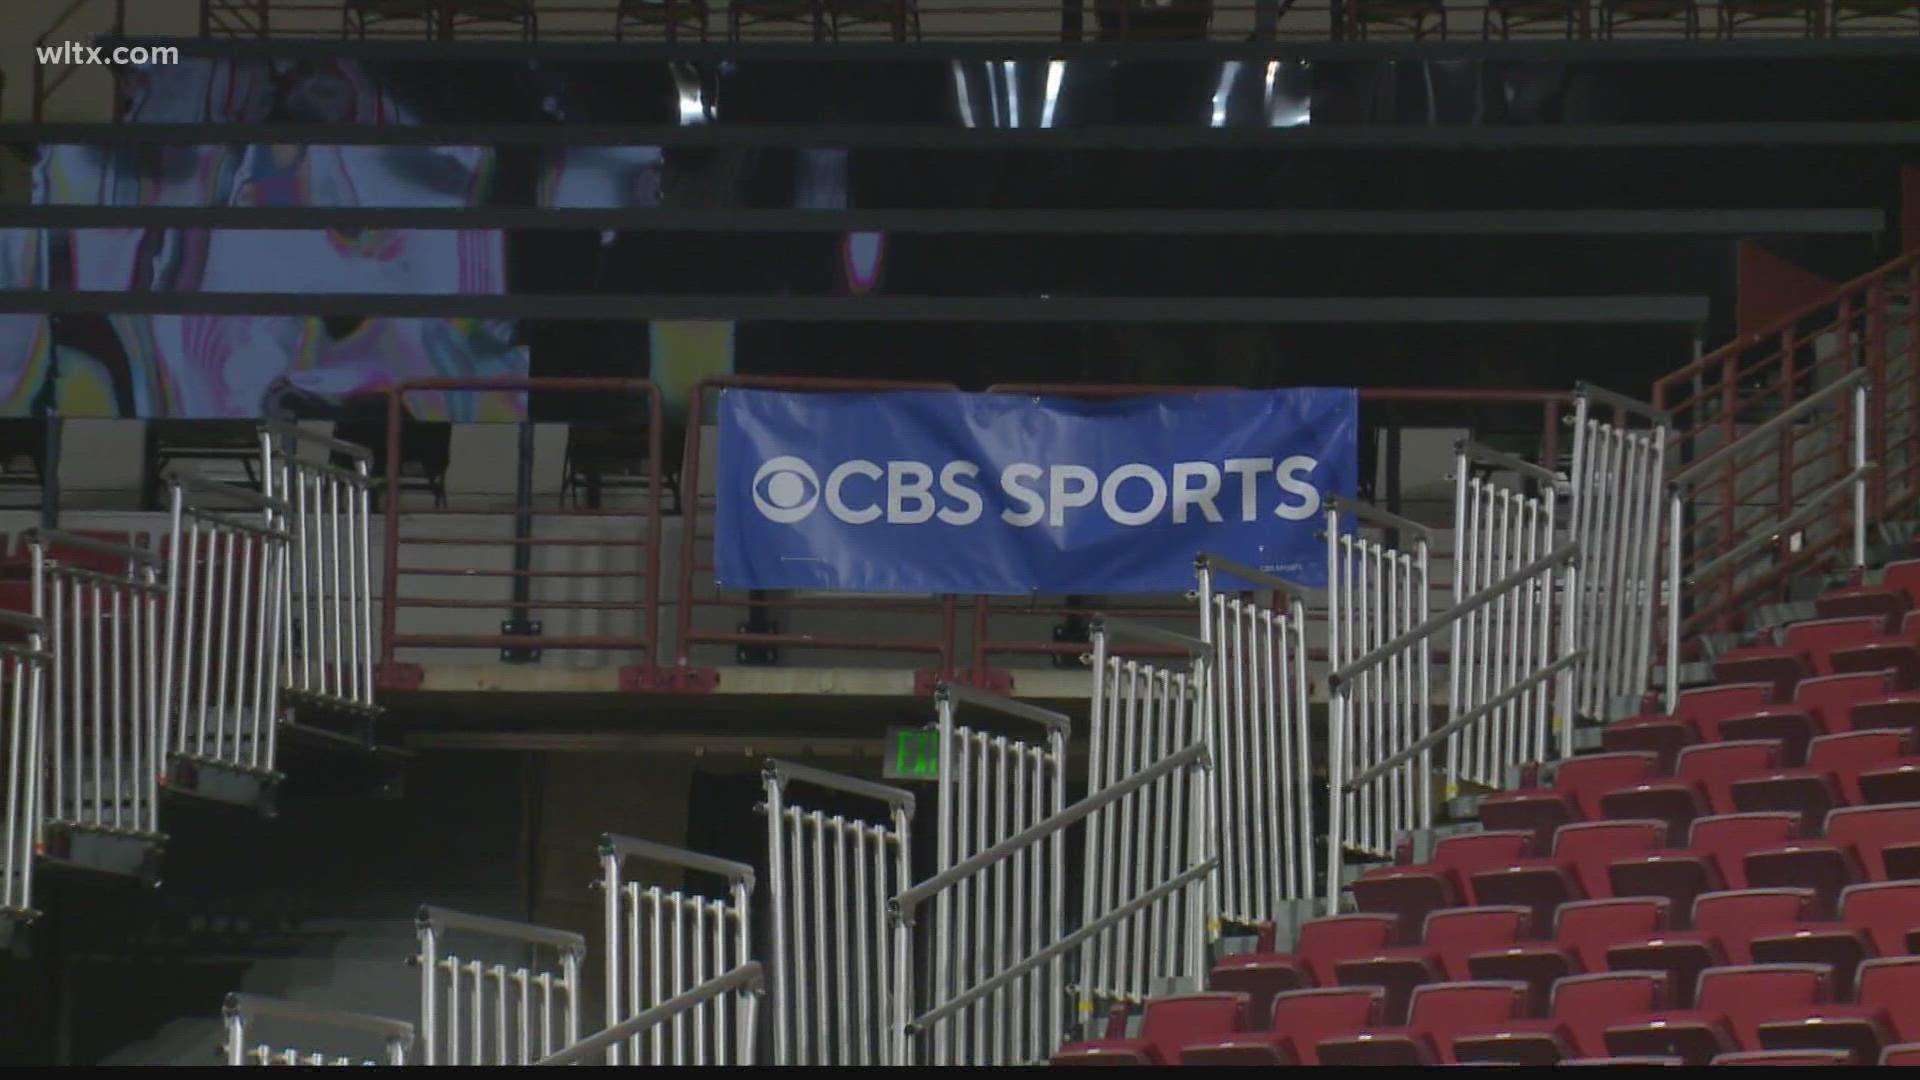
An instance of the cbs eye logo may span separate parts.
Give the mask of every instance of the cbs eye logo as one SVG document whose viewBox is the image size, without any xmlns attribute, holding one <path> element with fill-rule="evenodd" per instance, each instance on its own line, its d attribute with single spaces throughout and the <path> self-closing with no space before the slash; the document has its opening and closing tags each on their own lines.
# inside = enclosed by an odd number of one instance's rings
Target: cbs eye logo
<svg viewBox="0 0 1920 1080">
<path fill-rule="evenodd" d="M 793 524 L 805 519 L 812 513 L 820 499 L 821 487 L 816 472 L 804 461 L 794 456 L 779 456 L 765 462 L 755 474 L 751 487 L 752 498 L 757 509 L 768 519 L 778 524 Z"/>
</svg>

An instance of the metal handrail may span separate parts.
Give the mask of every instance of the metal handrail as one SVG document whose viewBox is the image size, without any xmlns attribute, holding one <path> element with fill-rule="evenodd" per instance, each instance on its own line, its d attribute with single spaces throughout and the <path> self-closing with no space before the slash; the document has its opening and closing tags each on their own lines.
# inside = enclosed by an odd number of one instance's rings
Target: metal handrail
<svg viewBox="0 0 1920 1080">
<path fill-rule="evenodd" d="M 1041 725 L 1050 733 L 1065 736 L 1071 732 L 1071 719 L 1060 712 L 999 695 L 985 692 L 960 684 L 943 681 L 935 684 L 934 693 L 936 702 L 945 701 L 982 708 L 1007 717 L 1025 720 Z"/>
<path fill-rule="evenodd" d="M 1431 542 L 1434 531 L 1428 526 L 1397 514 L 1382 510 L 1356 499 L 1333 495 L 1326 498 L 1323 504 L 1328 511 L 1385 528 L 1414 533 L 1417 537 Z"/>
<path fill-rule="evenodd" d="M 1549 485 L 1557 483 L 1561 478 L 1553 471 L 1540 465 L 1469 440 L 1460 440 L 1456 445 L 1456 453 L 1463 455 L 1471 462 L 1498 466 L 1533 478 Z"/>
<path fill-rule="evenodd" d="M 1772 530 L 1751 537 L 1699 567 L 1683 580 L 1689 583 L 1712 576 L 1715 571 L 1744 557 L 1778 542 L 1780 535 L 1815 520 L 1825 508 L 1826 504 L 1839 495 L 1849 493 L 1855 485 L 1878 468 L 1876 463 L 1868 462 L 1856 468 L 1827 487 L 1807 497 L 1806 505 L 1787 517 L 1775 523 Z"/>
<path fill-rule="evenodd" d="M 689 851 L 651 841 L 611 833 L 603 834 L 600 844 L 600 852 L 603 857 L 636 858 L 716 875 L 733 882 L 745 882 L 750 888 L 755 880 L 754 868 L 744 863 Z"/>
<path fill-rule="evenodd" d="M 432 905 L 425 905 L 420 908 L 416 921 L 417 928 L 438 933 L 469 932 L 535 945 L 544 945 L 575 956 L 583 956 L 586 950 L 586 940 L 581 934 L 516 921 L 470 914 Z"/>
<path fill-rule="evenodd" d="M 303 442 L 317 445 L 331 452 L 345 454 L 358 460 L 372 462 L 374 454 L 370 448 L 303 429 L 296 423 L 276 419 L 267 421 L 264 425 L 270 433 L 277 435 L 295 444 Z"/>
<path fill-rule="evenodd" d="M 1342 667 L 1328 676 L 1329 687 L 1336 687 L 1404 652 L 1463 618 L 1524 585 L 1544 571 L 1557 566 L 1576 563 L 1579 557 L 1579 544 L 1568 542 L 1449 607 L 1396 638 Z"/>
<path fill-rule="evenodd" d="M 1184 651 L 1195 657 L 1203 657 L 1211 651 L 1211 647 L 1201 639 L 1137 620 L 1101 614 L 1094 617 L 1089 624 L 1090 633 L 1130 638 L 1145 644 L 1157 644 Z"/>
<path fill-rule="evenodd" d="M 1303 601 L 1308 598 L 1307 590 L 1298 584 L 1261 570 L 1256 569 L 1215 554 L 1203 552 L 1196 557 L 1196 572 L 1211 570 Z"/>
<path fill-rule="evenodd" d="M 1690 482 L 1731 456 L 1736 455 L 1777 432 L 1801 417 L 1823 405 L 1831 398 L 1870 378 L 1866 368 L 1856 368 L 1830 385 L 1808 396 L 1734 440 L 1691 464 L 1670 479 L 1670 485 L 1685 488 Z"/>
<path fill-rule="evenodd" d="M 1643 401 L 1596 386 L 1588 382 L 1580 381 L 1575 384 L 1574 395 L 1640 416 L 1657 425 L 1666 426 L 1672 421 L 1669 411 Z"/>
<path fill-rule="evenodd" d="M 886 785 L 844 776 L 829 771 L 772 758 L 765 764 L 765 773 L 779 782 L 783 787 L 796 782 L 874 799 L 903 808 L 910 817 L 914 813 L 915 797 L 912 793 Z"/>
<path fill-rule="evenodd" d="M 1457 718 L 1450 720 L 1406 748 L 1394 754 L 1345 783 L 1342 789 L 1349 792 L 1355 791 L 1368 782 L 1443 742 L 1448 738 L 1518 699 L 1530 690 L 1579 662 L 1588 651 L 1580 647 L 1517 681 L 1510 687 Z"/>
<path fill-rule="evenodd" d="M 1218 856 L 1209 856 L 1198 864 L 1088 923 L 1055 943 L 1011 966 L 989 979 L 924 1013 L 908 1022 L 909 1034 L 916 1034 L 993 994 L 1038 968 L 1064 955 L 1134 914 L 1159 902 L 1214 871 L 1220 862 Z"/>
<path fill-rule="evenodd" d="M 314 1024 L 378 1035 L 390 1039 L 405 1039 L 410 1048 L 415 1035 L 414 1025 L 408 1022 L 373 1015 L 314 1006 L 292 1001 L 239 992 L 227 994 L 223 1008 L 224 1015 L 245 1020 L 260 1019 L 275 1019 Z"/>
<path fill-rule="evenodd" d="M 749 960 L 694 988 L 583 1039 L 532 1064 L 539 1066 L 558 1066 L 571 1065 L 600 1055 L 613 1046 L 733 990 L 759 993 L 764 983 L 762 964 Z"/>
<path fill-rule="evenodd" d="M 1204 743 L 1196 742 L 1159 760 L 1122 780 L 1046 818 L 1020 833 L 983 850 L 972 857 L 896 895 L 890 904 L 894 919 L 911 926 L 914 909 L 944 889 L 969 877 L 1011 854 L 1082 820 L 1101 808 L 1178 769 L 1194 764 L 1210 767 L 1210 758 Z"/>
</svg>

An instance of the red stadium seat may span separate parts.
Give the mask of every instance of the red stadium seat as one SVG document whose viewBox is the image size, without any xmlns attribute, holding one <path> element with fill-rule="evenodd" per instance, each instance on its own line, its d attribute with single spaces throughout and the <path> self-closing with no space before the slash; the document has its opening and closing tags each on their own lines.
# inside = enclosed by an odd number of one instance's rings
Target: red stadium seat
<svg viewBox="0 0 1920 1080">
<path fill-rule="evenodd" d="M 1920 1066 L 1920 1043 L 1907 1043 L 1887 1047 L 1883 1050 L 1879 1063 L 1883 1066 Z"/>
<path fill-rule="evenodd" d="M 1729 814 L 1737 811 L 1730 792 L 1733 781 L 1778 767 L 1778 743 L 1768 740 L 1707 743 L 1689 747 L 1680 753 L 1674 778 L 1666 780 L 1655 780 L 1608 792 L 1600 799 L 1607 817 L 1651 819 L 1667 823 L 1670 846 L 1682 843 L 1694 819 L 1709 814 Z"/>
<path fill-rule="evenodd" d="M 1552 858 L 1521 860 L 1475 875 L 1473 887 L 1481 902 L 1525 905 L 1534 911 L 1535 926 L 1551 926 L 1553 911 L 1567 901 L 1610 896 L 1607 867 L 1613 860 L 1659 846 L 1665 840 L 1665 826 L 1654 821 L 1606 821 L 1577 823 L 1561 827 L 1556 834 Z"/>
<path fill-rule="evenodd" d="M 1471 902 L 1470 876 L 1482 869 L 1528 856 L 1535 836 L 1530 830 L 1463 833 L 1445 837 L 1435 845 L 1433 856 L 1427 863 L 1409 866 L 1389 866 L 1368 871 L 1350 885 L 1359 911 L 1392 913 L 1400 916 L 1402 931 L 1410 938 L 1421 931 L 1429 912 Z"/>
<path fill-rule="evenodd" d="M 1461 1036 L 1454 1041 L 1457 1061 L 1506 1062 L 1530 1065 L 1552 1065 L 1564 1058 L 1595 1057 L 1605 1054 L 1605 1028 L 1667 1007 L 1665 975 L 1651 972 L 1616 972 L 1573 976 L 1561 979 L 1554 986 L 1548 1020 L 1521 1020 Z"/>
<path fill-rule="evenodd" d="M 1702 740 L 1715 741 L 1719 739 L 1719 721 L 1727 717 L 1747 713 L 1773 703 L 1775 686 L 1769 682 L 1747 684 L 1719 685 L 1686 690 L 1679 694 L 1672 715 L 1647 714 L 1615 721 L 1603 730 L 1603 747 L 1610 752 L 1650 751 L 1659 757 L 1660 776 L 1670 772 L 1679 749 Z"/>
<path fill-rule="evenodd" d="M 1703 970 L 1723 964 L 1746 964 L 1752 961 L 1751 944 L 1754 938 L 1778 930 L 1789 929 L 1810 917 L 1816 899 L 1809 890 L 1784 889 L 1753 889 L 1704 894 L 1696 900 L 1692 917 L 1694 929 L 1658 934 L 1645 940 L 1619 943 L 1608 950 L 1608 967 L 1613 970 L 1652 970 L 1668 972 L 1671 998 L 1681 1008 L 1691 1000 L 1696 976 Z"/>
<path fill-rule="evenodd" d="M 1907 933 L 1920 926 L 1920 881 L 1891 881 L 1853 885 L 1842 894 L 1840 909 L 1843 920 L 1866 931 L 1879 953 L 1893 958 L 1907 951 Z M 1920 1040 L 1920 1023 L 1916 1023 L 1914 1037 Z M 1915 985 L 1916 1000 L 1920 1000 L 1920 985 Z M 1920 1012 L 1915 1012 L 1916 1021 L 1920 1021 Z"/>
<path fill-rule="evenodd" d="M 1860 776 L 1875 766 L 1896 759 L 1909 750 L 1911 739 L 1905 731 L 1881 728 L 1824 735 L 1814 740 L 1809 748 L 1806 767 L 1785 769 L 1735 782 L 1732 789 L 1734 800 L 1743 811 L 1785 810 L 1800 814 L 1804 824 L 1822 823 L 1833 806 L 1863 803 Z"/>
<path fill-rule="evenodd" d="M 1524 1013 L 1527 990 L 1523 984 L 1500 982 L 1455 982 L 1424 985 L 1413 992 L 1407 1025 L 1399 1028 L 1373 1028 L 1320 1042 L 1319 1059 L 1322 1065 L 1347 1066 L 1397 1065 L 1412 1066 L 1454 1062 L 1454 1041 L 1459 1035 L 1514 1020 Z"/>
<path fill-rule="evenodd" d="M 1857 584 L 1828 590 L 1815 599 L 1816 616 L 1823 619 L 1876 617 L 1893 623 L 1905 615 L 1912 605 L 1905 593 L 1884 583 L 1875 585 Z"/>
<path fill-rule="evenodd" d="M 1601 793 L 1658 775 L 1659 758 L 1650 752 L 1600 754 L 1569 759 L 1558 767 L 1552 788 L 1538 788 L 1492 793 L 1483 798 L 1479 807 L 1480 821 L 1490 830 L 1532 830 L 1538 837 L 1538 847 L 1546 848 L 1554 830 L 1563 824 L 1602 817 L 1598 800 Z"/>
<path fill-rule="evenodd" d="M 1896 632 L 1862 643 L 1835 650 L 1831 659 L 1835 673 L 1861 671 L 1892 671 L 1901 689 L 1920 687 L 1920 611 L 1907 611 Z"/>
<path fill-rule="evenodd" d="M 1613 861 L 1608 870 L 1615 896 L 1665 897 L 1671 901 L 1675 927 L 1688 927 L 1695 899 L 1704 893 L 1747 888 L 1744 857 L 1750 851 L 1779 845 L 1800 835 L 1801 819 L 1793 813 L 1770 812 L 1733 814 L 1699 818 L 1693 822 L 1687 847 L 1660 851 Z"/>
<path fill-rule="evenodd" d="M 1709 1063 L 1713 1066 L 1836 1066 L 1851 1064 L 1854 1058 L 1848 1051 L 1810 1048 L 1785 1050 L 1741 1051 L 1716 1055 Z"/>
<path fill-rule="evenodd" d="M 1301 985 L 1333 985 L 1333 966 L 1339 959 L 1371 953 L 1391 945 L 1397 940 L 1398 924 L 1394 916 L 1374 913 L 1340 915 L 1310 920 L 1301 925 L 1298 941 L 1292 953 L 1249 953 L 1223 958 L 1215 967 L 1211 978 L 1218 978 L 1223 971 L 1238 972 L 1244 969 L 1257 969 L 1271 979 L 1286 979 L 1285 969 L 1291 967 L 1298 973 L 1294 980 Z M 1252 986 L 1214 986 L 1219 990 L 1242 990 L 1253 994 Z M 1227 979 L 1237 979 L 1238 975 L 1228 974 Z"/>
<path fill-rule="evenodd" d="M 1861 880 L 1889 881 L 1887 850 L 1913 844 L 1920 835 L 1920 802 L 1840 808 L 1828 814 L 1824 840 L 1807 840 L 1751 853 L 1746 859 L 1749 879 L 1756 883 L 1790 881 L 1815 888 L 1831 903 L 1845 886 Z"/>
<path fill-rule="evenodd" d="M 1275 996 L 1267 1033 L 1228 1035 L 1183 1044 L 1180 1052 L 1182 1064 L 1251 1065 L 1288 1064 L 1295 1060 L 1302 1065 L 1319 1065 L 1318 1046 L 1324 1040 L 1342 1036 L 1383 1023 L 1385 995 L 1377 986 L 1297 990 Z"/>
<path fill-rule="evenodd" d="M 1138 1038 L 1106 1039 L 1067 1044 L 1051 1058 L 1055 1065 L 1163 1065 L 1177 1063 L 1182 1046 L 1236 1033 L 1244 1026 L 1246 995 L 1234 993 L 1201 993 L 1149 1000 L 1145 1007 L 1140 1034 Z"/>
<path fill-rule="evenodd" d="M 1892 678 L 1885 672 L 1857 672 L 1845 674 L 1820 676 L 1803 680 L 1796 689 L 1792 704 L 1771 706 L 1723 722 L 1720 728 L 1725 739 L 1781 739 L 1781 764 L 1788 767 L 1803 764 L 1808 743 L 1817 735 L 1850 730 L 1852 705 L 1883 698 L 1894 689 Z"/>
<path fill-rule="evenodd" d="M 1468 959 L 1473 979 L 1516 981 L 1528 983 L 1536 1003 L 1548 1002 L 1556 980 L 1588 972 L 1603 972 L 1606 968 L 1606 949 L 1619 942 L 1647 939 L 1670 926 L 1670 904 L 1660 897 L 1634 896 L 1569 902 L 1557 910 L 1554 942 L 1517 943 L 1497 950 L 1476 953 Z"/>
<path fill-rule="evenodd" d="M 1920 957 L 1889 957 L 1867 961 L 1859 967 L 1854 1004 L 1829 1004 L 1761 1024 L 1759 1032 L 1762 1044 L 1770 1048 L 1820 1046 L 1851 1049 L 1859 1063 L 1870 1063 L 1882 1054 L 1881 1046 L 1920 1039 L 1920 1010 L 1913 1006 L 1920 997 Z"/>
<path fill-rule="evenodd" d="M 1667 1056 L 1643 1055 L 1641 1056 L 1613 1056 L 1572 1059 L 1561 1062 L 1562 1066 L 1637 1067 L 1660 1066 L 1678 1067 L 1687 1064 L 1682 1058 Z"/>
<path fill-rule="evenodd" d="M 1610 1051 L 1616 1054 L 1673 1054 L 1696 1064 L 1705 1064 L 1717 1055 L 1741 1049 L 1760 1050 L 1759 1031 L 1760 1024 L 1828 1001 L 1828 973 L 1819 965 L 1779 964 L 1718 967 L 1701 973 L 1696 1007 L 1690 1010 L 1661 1011 L 1608 1029 L 1605 1038 Z"/>
<path fill-rule="evenodd" d="M 1882 804 L 1912 802 L 1920 802 L 1920 756 L 1907 756 L 1881 762 L 1858 774 L 1859 798 L 1853 801 L 1862 804 Z M 1900 735 L 1909 736 L 1911 732 L 1902 730 Z"/>
<path fill-rule="evenodd" d="M 1856 703 L 1850 710 L 1850 723 L 1853 730 L 1881 727 L 1904 728 L 1915 735 L 1916 745 L 1920 745 L 1920 691 L 1908 691 L 1886 695 L 1882 698 Z"/>
<path fill-rule="evenodd" d="M 1436 950 L 1421 945 L 1378 952 L 1372 955 L 1343 960 L 1335 965 L 1336 978 L 1340 987 L 1373 987 L 1384 993 L 1383 1022 L 1392 1025 L 1404 1024 L 1414 989 L 1422 985 L 1444 981 L 1444 964 Z"/>
</svg>

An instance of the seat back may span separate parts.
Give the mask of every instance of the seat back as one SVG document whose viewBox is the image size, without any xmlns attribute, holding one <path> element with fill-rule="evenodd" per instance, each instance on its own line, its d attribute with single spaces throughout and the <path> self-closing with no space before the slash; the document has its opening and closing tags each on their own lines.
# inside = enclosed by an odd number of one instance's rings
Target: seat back
<svg viewBox="0 0 1920 1080">
<path fill-rule="evenodd" d="M 1700 785 L 1706 791 L 1710 806 L 1723 814 L 1732 810 L 1731 784 L 1736 780 L 1759 774 L 1778 765 L 1780 753 L 1779 741 L 1755 739 L 1700 744 L 1682 749 L 1674 772 L 1677 778 Z"/>
<path fill-rule="evenodd" d="M 1894 958 L 1905 953 L 1907 933 L 1920 925 L 1920 881 L 1900 881 L 1856 884 L 1842 891 L 1840 906 L 1842 920 L 1866 931 L 1880 954 Z"/>
<path fill-rule="evenodd" d="M 1357 986 L 1292 991 L 1276 995 L 1272 1004 L 1271 1030 L 1291 1036 L 1301 1064 L 1318 1064 L 1318 1043 L 1328 1038 L 1348 1035 L 1383 1022 L 1386 992 L 1381 987 Z"/>
<path fill-rule="evenodd" d="M 1920 608 L 1920 559 L 1911 559 L 1888 563 L 1883 570 L 1881 585 L 1886 588 L 1901 591 L 1906 595 L 1910 606 Z"/>
<path fill-rule="evenodd" d="M 1689 845 L 1693 850 L 1711 853 L 1729 889 L 1744 889 L 1747 884 L 1744 859 L 1749 852 L 1778 845 L 1799 837 L 1800 815 L 1790 811 L 1764 811 L 1711 816 L 1697 819 L 1692 824 Z"/>
<path fill-rule="evenodd" d="M 1826 1002 L 1828 998 L 1829 968 L 1823 964 L 1750 964 L 1706 969 L 1699 976 L 1695 1009 L 1724 1014 L 1731 1022 L 1737 1037 L 1744 1046 L 1758 1046 L 1757 1028 L 1760 1022 L 1773 1014 Z"/>
<path fill-rule="evenodd" d="M 1575 1038 L 1577 1054 L 1590 1056 L 1606 1054 L 1604 1029 L 1628 1018 L 1663 1009 L 1668 1001 L 1667 975 L 1663 972 L 1602 972 L 1561 978 L 1554 986 L 1549 1016 L 1566 1025 Z"/>
<path fill-rule="evenodd" d="M 1399 926 L 1398 916 L 1390 913 L 1359 913 L 1315 919 L 1302 924 L 1294 954 L 1319 986 L 1331 986 L 1334 982 L 1334 964 L 1341 960 L 1373 952 L 1390 945 L 1395 941 Z"/>
<path fill-rule="evenodd" d="M 1695 929 L 1719 938 L 1729 960 L 1735 964 L 1748 964 L 1751 959 L 1751 942 L 1757 936 L 1791 927 L 1812 917 L 1816 899 L 1814 890 L 1793 888 L 1762 888 L 1705 893 L 1696 898 L 1693 915 Z"/>
<path fill-rule="evenodd" d="M 1555 776 L 1555 788 L 1564 793 L 1573 801 L 1585 819 L 1601 818 L 1599 799 L 1606 791 L 1641 783 L 1659 774 L 1658 754 L 1636 751 L 1600 754 L 1569 759 L 1560 765 Z"/>
<path fill-rule="evenodd" d="M 1671 913 L 1665 897 L 1629 897 L 1571 902 L 1560 907 L 1557 917 L 1556 937 L 1559 943 L 1575 950 L 1585 971 L 1603 971 L 1606 966 L 1606 950 L 1617 942 L 1647 939 L 1670 926 Z"/>
<path fill-rule="evenodd" d="M 1920 1000 L 1920 956 L 1889 956 L 1863 961 L 1856 976 L 1855 1001 L 1862 1006 L 1877 1006 L 1885 1008 L 1891 1020 L 1896 1037 L 1904 1042 L 1920 1042 L 1920 1008 L 1915 1008 L 1915 1002 Z"/>
<path fill-rule="evenodd" d="M 1858 853 L 1870 881 L 1884 881 L 1888 878 L 1883 851 L 1890 844 L 1913 843 L 1920 835 L 1920 802 L 1836 808 L 1827 817 L 1826 835 L 1830 841 L 1852 844 Z"/>
<path fill-rule="evenodd" d="M 1448 836 L 1437 842 L 1429 864 L 1456 872 L 1463 883 L 1470 880 L 1473 874 L 1485 869 L 1495 868 L 1531 854 L 1534 833 L 1528 830 L 1493 830 Z"/>
<path fill-rule="evenodd" d="M 1807 761 L 1809 768 L 1834 773 L 1846 802 L 1857 804 L 1863 801 L 1859 787 L 1859 774 L 1878 764 L 1909 752 L 1912 737 L 1909 729 L 1873 728 L 1856 731 L 1841 731 L 1820 737 L 1810 742 Z"/>
<path fill-rule="evenodd" d="M 1506 947 L 1528 936 L 1532 909 L 1522 906 L 1492 905 L 1446 909 L 1430 913 L 1426 920 L 1423 939 L 1427 947 L 1439 953 L 1448 979 L 1461 980 L 1470 978 L 1468 959 L 1472 954 Z"/>
<path fill-rule="evenodd" d="M 1705 732 L 1714 732 L 1718 721 L 1747 713 L 1771 703 L 1774 697 L 1775 685 L 1770 682 L 1755 682 L 1704 687 L 1680 692 L 1672 715 L 1693 721 L 1697 725 L 1705 725 Z"/>
<path fill-rule="evenodd" d="M 1649 820 L 1591 821 L 1566 825 L 1555 831 L 1554 856 L 1571 862 L 1588 898 L 1605 898 L 1612 895 L 1607 866 L 1614 860 L 1665 846 L 1669 828 L 1665 822 Z"/>
<path fill-rule="evenodd" d="M 1167 1061 L 1175 1060 L 1179 1047 L 1208 1038 L 1233 1034 L 1244 1029 L 1247 994 L 1233 992 L 1204 992 L 1149 1000 L 1145 1007 L 1140 1036 L 1158 1045 Z"/>
<path fill-rule="evenodd" d="M 1802 680 L 1795 692 L 1795 703 L 1812 711 L 1819 726 L 1828 733 L 1851 730 L 1850 711 L 1855 703 L 1882 698 L 1897 689 L 1894 677 L 1887 671 L 1822 675 Z"/>
<path fill-rule="evenodd" d="M 1522 981 L 1466 981 L 1424 985 L 1414 990 L 1409 1010 L 1409 1027 L 1430 1034 L 1445 1060 L 1452 1060 L 1453 1039 L 1470 1031 L 1484 1030 L 1525 1015 L 1528 986 Z"/>
<path fill-rule="evenodd" d="M 1795 624 L 1788 628 L 1785 641 L 1786 647 L 1803 651 L 1807 654 L 1814 676 L 1827 675 L 1833 672 L 1831 656 L 1835 650 L 1872 640 L 1884 634 L 1887 620 L 1878 616 L 1855 616 L 1812 620 Z"/>
</svg>

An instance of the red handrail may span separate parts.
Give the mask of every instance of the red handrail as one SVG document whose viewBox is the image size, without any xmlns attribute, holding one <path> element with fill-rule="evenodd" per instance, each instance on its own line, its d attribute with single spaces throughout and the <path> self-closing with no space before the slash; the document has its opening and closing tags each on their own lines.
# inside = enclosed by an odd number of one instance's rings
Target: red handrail
<svg viewBox="0 0 1920 1080">
<path fill-rule="evenodd" d="M 1677 471 L 1689 458 L 1736 440 L 1744 423 L 1763 421 L 1845 372 L 1864 366 L 1869 372 L 1868 459 L 1880 466 L 1869 483 L 1869 515 L 1876 521 L 1920 499 L 1920 366 L 1914 354 L 1920 319 L 1910 300 L 1920 288 L 1920 252 L 1913 251 L 1854 279 L 1655 381 L 1653 399 L 1674 417 L 1670 459 Z M 1736 454 L 1693 481 L 1692 490 L 1715 498 L 1714 512 L 1684 526 L 1683 576 L 1721 556 L 1749 537 L 1785 521 L 1812 494 L 1849 470 L 1844 439 L 1833 438 L 1831 447 L 1808 449 L 1804 434 L 1790 426 L 1760 449 Z M 1738 609 L 1754 599 L 1780 594 L 1795 575 L 1820 568 L 1851 539 L 1846 530 L 1820 522 L 1799 534 L 1802 544 L 1791 550 L 1774 549 L 1755 557 L 1772 560 L 1761 566 L 1728 565 L 1710 581 L 1695 581 L 1692 610 L 1682 619 L 1683 634 L 1709 628 L 1736 629 Z M 1898 355 L 1889 349 L 1889 303 L 1895 292 L 1908 296 L 1906 346 Z M 1754 503 L 1771 489 L 1771 506 Z"/>
<path fill-rule="evenodd" d="M 663 411 L 660 391 L 650 380 L 622 378 L 447 377 L 406 380 L 388 389 L 383 501 L 384 531 L 381 609 L 380 680 L 383 689 L 405 689 L 419 686 L 419 669 L 395 660 L 399 648 L 537 648 L 631 651 L 639 657 L 628 672 L 648 672 L 654 667 L 659 619 L 663 467 Z M 403 542 L 478 547 L 539 547 L 544 541 L 512 538 L 470 538 L 451 536 L 402 537 L 405 516 L 459 514 L 460 510 L 413 508 L 403 513 L 399 502 L 405 396 L 425 392 L 566 393 L 641 395 L 646 402 L 648 470 L 644 506 L 644 536 L 637 544 L 631 539 L 570 538 L 564 546 L 640 547 L 640 596 L 637 601 L 585 600 L 557 602 L 527 601 L 528 609 L 637 611 L 638 633 L 557 636 L 536 638 L 467 633 L 400 634 L 397 615 L 402 607 L 454 609 L 481 606 L 504 609 L 517 607 L 512 599 L 486 603 L 403 597 L 399 584 L 403 576 L 436 572 L 403 568 L 400 561 Z M 633 577 L 629 571 L 471 571 L 461 571 L 464 576 L 531 580 L 590 577 L 613 579 Z M 629 516 L 624 514 L 564 509 L 540 512 L 543 518 Z"/>
</svg>

